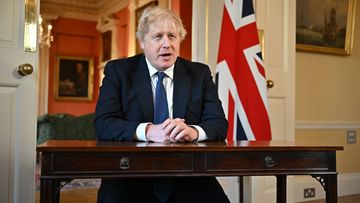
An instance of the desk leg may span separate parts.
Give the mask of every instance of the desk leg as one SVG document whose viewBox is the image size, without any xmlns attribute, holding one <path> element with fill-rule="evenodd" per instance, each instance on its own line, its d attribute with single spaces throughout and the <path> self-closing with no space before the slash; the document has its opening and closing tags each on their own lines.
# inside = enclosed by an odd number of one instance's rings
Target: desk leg
<svg viewBox="0 0 360 203">
<path fill-rule="evenodd" d="M 332 174 L 334 175 L 312 175 L 312 177 L 319 181 L 319 182 L 323 187 L 324 190 L 326 194 L 326 203 L 336 203 L 338 202 L 337 185 L 337 174 Z"/>
<path fill-rule="evenodd" d="M 243 176 L 239 176 L 239 201 L 240 203 L 244 203 L 244 178 Z"/>
<path fill-rule="evenodd" d="M 280 203 L 286 203 L 287 183 L 287 176 L 285 175 L 278 175 L 276 176 L 277 180 L 277 192 L 276 197 L 277 201 L 275 202 Z"/>
<path fill-rule="evenodd" d="M 41 179 L 40 186 L 40 203 L 59 203 L 60 195 L 60 184 L 58 181 L 47 179 Z"/>
<path fill-rule="evenodd" d="M 325 181 L 325 185 L 324 187 L 326 194 L 326 203 L 337 203 L 338 201 L 337 184 L 337 176 L 336 174 L 334 175 L 327 175 L 327 176 L 324 181 Z"/>
</svg>

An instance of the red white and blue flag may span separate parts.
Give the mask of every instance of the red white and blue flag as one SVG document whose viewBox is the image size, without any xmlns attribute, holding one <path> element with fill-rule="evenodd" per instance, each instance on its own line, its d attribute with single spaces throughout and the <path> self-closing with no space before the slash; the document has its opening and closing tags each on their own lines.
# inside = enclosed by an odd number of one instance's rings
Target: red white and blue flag
<svg viewBox="0 0 360 203">
<path fill-rule="evenodd" d="M 223 13 L 222 25 L 216 70 L 216 78 L 219 96 L 221 100 L 226 115 L 228 119 L 229 125 L 227 141 L 243 140 L 271 140 L 271 134 L 270 123 L 268 114 L 266 84 L 264 65 L 258 36 L 255 16 L 253 7 L 252 0 L 225 0 L 224 12 Z"/>
</svg>

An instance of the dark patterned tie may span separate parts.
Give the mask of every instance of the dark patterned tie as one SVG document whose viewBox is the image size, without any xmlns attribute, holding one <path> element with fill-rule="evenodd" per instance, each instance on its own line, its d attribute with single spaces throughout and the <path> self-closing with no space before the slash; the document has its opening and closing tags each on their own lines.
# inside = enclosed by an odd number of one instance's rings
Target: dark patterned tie
<svg viewBox="0 0 360 203">
<path fill-rule="evenodd" d="M 163 122 L 168 118 L 169 118 L 168 104 L 167 101 L 166 92 L 163 84 L 163 80 L 166 75 L 164 72 L 159 72 L 157 73 L 158 77 L 158 80 L 156 85 L 155 94 L 154 114 L 154 124 L 159 124 Z"/>
<path fill-rule="evenodd" d="M 165 88 L 164 88 L 163 84 L 163 80 L 166 75 L 166 74 L 162 72 L 158 72 L 157 74 L 158 76 L 158 80 L 156 85 L 155 94 L 154 115 L 154 124 L 159 124 L 164 122 L 169 116 L 168 106 Z M 164 203 L 169 199 L 172 189 L 170 182 L 170 180 L 166 178 L 156 178 L 154 181 L 154 195 L 163 203 Z"/>
</svg>

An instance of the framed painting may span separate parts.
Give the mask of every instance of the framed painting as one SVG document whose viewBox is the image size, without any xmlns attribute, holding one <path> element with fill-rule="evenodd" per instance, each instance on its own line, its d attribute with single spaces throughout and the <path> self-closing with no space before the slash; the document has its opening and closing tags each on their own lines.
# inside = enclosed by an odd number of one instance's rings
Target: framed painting
<svg viewBox="0 0 360 203">
<path fill-rule="evenodd" d="M 153 7 L 158 5 L 158 1 L 156 0 L 157 1 L 152 1 L 140 7 L 135 10 L 136 19 L 135 23 L 136 29 L 137 30 L 139 20 L 144 10 L 149 7 Z M 142 53 L 142 50 L 139 44 L 139 42 L 137 38 L 136 39 L 136 45 L 135 43 L 136 51 L 135 49 L 136 53 L 137 54 Z"/>
<path fill-rule="evenodd" d="M 296 50 L 305 51 L 345 55 L 349 55 L 351 52 L 353 37 L 355 12 L 354 14 L 355 4 L 355 0 L 297 0 L 296 5 Z"/>
<path fill-rule="evenodd" d="M 93 98 L 93 84 L 94 64 L 92 58 L 80 57 L 58 56 L 56 62 L 55 66 L 55 70 L 54 89 L 55 99 L 62 100 L 76 100 L 91 101 Z"/>
<path fill-rule="evenodd" d="M 105 62 L 111 59 L 112 43 L 112 31 L 110 30 L 103 33 L 102 34 L 102 62 Z"/>
</svg>

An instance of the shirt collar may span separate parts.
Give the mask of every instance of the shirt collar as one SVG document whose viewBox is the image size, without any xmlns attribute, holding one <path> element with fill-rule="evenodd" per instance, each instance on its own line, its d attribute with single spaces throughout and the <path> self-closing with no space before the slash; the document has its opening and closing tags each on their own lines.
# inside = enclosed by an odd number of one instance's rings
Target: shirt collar
<svg viewBox="0 0 360 203">
<path fill-rule="evenodd" d="M 158 72 L 158 70 L 152 66 L 148 59 L 145 56 L 146 61 L 150 76 L 151 77 Z M 164 71 L 163 71 L 169 78 L 173 79 L 174 69 L 174 64 L 168 68 Z"/>
</svg>

